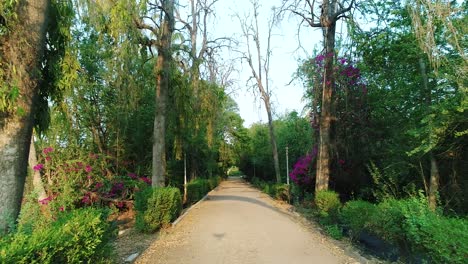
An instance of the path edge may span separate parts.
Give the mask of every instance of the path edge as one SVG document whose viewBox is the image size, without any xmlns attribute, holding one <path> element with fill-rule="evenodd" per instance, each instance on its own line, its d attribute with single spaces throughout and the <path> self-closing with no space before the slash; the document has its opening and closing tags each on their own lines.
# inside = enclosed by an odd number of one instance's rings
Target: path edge
<svg viewBox="0 0 468 264">
<path fill-rule="evenodd" d="M 217 190 L 221 183 L 213 189 L 209 191 L 206 195 L 194 204 L 192 205 L 181 215 L 171 224 L 172 228 L 176 226 L 192 209 L 196 207 L 207 198 L 210 194 L 212 192 L 216 190 Z"/>
</svg>

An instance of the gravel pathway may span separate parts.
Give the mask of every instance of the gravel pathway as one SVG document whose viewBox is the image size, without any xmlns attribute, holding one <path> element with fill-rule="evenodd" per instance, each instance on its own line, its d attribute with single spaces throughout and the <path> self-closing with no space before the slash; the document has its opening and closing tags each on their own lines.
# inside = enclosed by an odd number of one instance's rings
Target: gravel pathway
<svg viewBox="0 0 468 264">
<path fill-rule="evenodd" d="M 334 245 L 319 232 L 306 227 L 269 197 L 249 185 L 242 180 L 233 178 L 223 182 L 213 191 L 208 195 L 207 199 L 193 207 L 183 219 L 173 228 L 161 233 L 160 237 L 137 259 L 135 263 L 146 263 L 183 264 L 187 263 L 220 264 L 266 264 L 285 263 L 289 264 L 312 263 L 359 263 Z"/>
</svg>

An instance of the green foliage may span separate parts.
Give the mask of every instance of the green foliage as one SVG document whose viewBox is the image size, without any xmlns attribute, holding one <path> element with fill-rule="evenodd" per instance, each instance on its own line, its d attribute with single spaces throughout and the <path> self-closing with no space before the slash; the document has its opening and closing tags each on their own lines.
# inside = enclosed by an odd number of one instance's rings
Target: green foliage
<svg viewBox="0 0 468 264">
<path fill-rule="evenodd" d="M 340 202 L 338 193 L 328 190 L 321 190 L 323 191 L 318 191 L 315 195 L 315 199 L 314 201 L 319 213 L 321 217 L 335 216 L 338 212 L 341 206 L 341 202 Z"/>
<path fill-rule="evenodd" d="M 163 188 L 147 188 L 137 193 L 135 200 L 136 220 L 136 227 L 139 231 L 151 233 L 156 231 L 168 225 L 178 217 L 182 208 L 182 200 L 179 188 L 169 187 Z"/>
<path fill-rule="evenodd" d="M 286 184 L 279 184 L 277 183 L 273 185 L 274 193 L 273 197 L 278 200 L 289 202 L 290 198 L 290 186 Z"/>
<path fill-rule="evenodd" d="M 333 225 L 326 225 L 324 226 L 325 230 L 326 233 L 331 237 L 337 240 L 341 240 L 343 237 L 343 231 L 341 227 L 336 224 L 331 224 Z"/>
<path fill-rule="evenodd" d="M 68 212 L 64 212 L 58 215 L 58 219 L 46 226 L 32 230 L 21 229 L 16 233 L 4 238 L 0 239 L 0 263 L 108 263 L 107 259 L 111 256 L 113 251 L 110 242 L 116 235 L 116 230 L 107 220 L 108 214 L 104 211 L 93 208 L 85 208 Z"/>
<path fill-rule="evenodd" d="M 416 252 L 420 252 L 427 255 L 434 263 L 465 263 L 467 258 L 468 246 L 468 220 L 459 218 L 450 218 L 438 216 L 427 211 L 423 214 L 405 214 L 405 233 L 411 244 L 412 250 Z"/>
<path fill-rule="evenodd" d="M 383 201 L 387 199 L 393 198 L 395 199 L 409 197 L 416 195 L 416 186 L 411 182 L 406 184 L 399 176 L 397 171 L 389 169 L 383 171 L 378 168 L 375 163 L 371 161 L 367 168 L 372 178 L 373 184 L 371 191 L 375 200 L 379 201 Z"/>
<path fill-rule="evenodd" d="M 276 183 L 269 183 L 262 180 L 258 178 L 254 177 L 250 181 L 253 186 L 261 190 L 273 198 L 283 201 L 288 202 L 290 201 L 290 186 L 286 184 Z"/>
<path fill-rule="evenodd" d="M 285 163 L 286 157 L 285 148 L 288 147 L 289 169 L 290 172 L 294 161 L 312 149 L 313 140 L 311 136 L 312 132 L 309 122 L 306 117 L 301 117 L 296 111 L 285 114 L 273 122 L 276 136 L 278 152 L 278 157 L 280 161 L 280 171 L 282 175 L 282 182 L 286 182 L 285 174 L 286 170 Z M 248 131 L 249 140 L 248 147 L 244 147 L 241 151 L 241 155 L 240 159 L 239 168 L 249 178 L 256 177 L 265 181 L 275 181 L 274 174 L 273 160 L 269 138 L 268 125 L 266 124 L 256 123 L 251 126 Z"/>
<path fill-rule="evenodd" d="M 418 254 L 436 263 L 464 263 L 468 249 L 468 221 L 465 219 L 444 217 L 437 213 L 433 212 L 429 209 L 425 198 L 422 196 L 419 198 L 411 198 L 402 200 L 390 199 L 385 200 L 377 205 L 362 201 L 351 201 L 346 204 L 340 212 L 340 219 L 344 226 L 350 229 L 351 236 L 356 237 L 363 231 L 370 232 L 399 247 L 408 254 Z"/>
<path fill-rule="evenodd" d="M 218 186 L 222 180 L 223 179 L 219 176 L 213 176 L 214 177 L 210 177 L 208 180 L 209 189 L 212 190 Z"/>
<path fill-rule="evenodd" d="M 365 230 L 369 231 L 370 220 L 376 213 L 377 208 L 374 204 L 364 201 L 360 200 L 356 200 L 347 202 L 340 211 L 339 218 L 340 222 L 347 228 L 350 230 L 350 236 L 353 238 L 357 238 L 361 232 Z"/>
<path fill-rule="evenodd" d="M 0 38 L 7 34 L 9 31 L 11 27 L 17 20 L 16 8 L 18 1 L 19 0 L 5 0 L 0 2 L 0 17 L 4 20 L 0 24 Z"/>
<path fill-rule="evenodd" d="M 193 204 L 195 203 L 204 197 L 209 191 L 209 184 L 208 180 L 200 178 L 190 181 L 187 185 L 187 204 Z"/>
<path fill-rule="evenodd" d="M 228 171 L 227 175 L 230 176 L 242 176 L 245 174 L 241 171 L 240 171 L 238 167 L 232 167 L 228 169 Z"/>
</svg>

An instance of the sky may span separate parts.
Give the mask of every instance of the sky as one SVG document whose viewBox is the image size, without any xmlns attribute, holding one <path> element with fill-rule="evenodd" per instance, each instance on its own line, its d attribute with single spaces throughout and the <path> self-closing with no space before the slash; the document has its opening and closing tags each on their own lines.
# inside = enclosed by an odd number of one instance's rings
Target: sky
<svg viewBox="0 0 468 264">
<path fill-rule="evenodd" d="M 315 47 L 319 47 L 322 39 L 321 31 L 304 26 L 301 27 L 300 42 L 305 49 L 299 49 L 298 32 L 299 22 L 297 18 L 289 15 L 272 31 L 274 35 L 271 42 L 272 50 L 270 69 L 270 86 L 273 92 L 272 100 L 274 119 L 290 111 L 302 112 L 306 103 L 302 100 L 304 89 L 300 81 L 291 82 L 294 74 L 298 67 L 299 60 L 310 57 Z M 265 123 L 268 121 L 263 101 L 255 97 L 252 90 L 245 84 L 251 75 L 251 70 L 246 62 L 241 63 L 238 53 L 224 49 L 221 55 L 225 61 L 233 61 L 236 71 L 230 77 L 235 80 L 234 85 L 230 87 L 231 95 L 237 102 L 241 116 L 244 120 L 244 126 L 249 127 L 252 123 L 259 122 Z M 216 16 L 213 20 L 213 27 L 211 31 L 214 37 L 227 36 L 235 39 L 242 40 L 240 23 L 235 16 L 236 12 L 242 16 L 246 13 L 253 12 L 250 0 L 220 0 L 215 6 Z M 260 0 L 259 19 L 260 43 L 265 48 L 267 43 L 267 20 L 271 14 L 271 6 L 280 6 L 281 0 Z M 235 48 L 242 49 L 242 43 Z"/>
</svg>

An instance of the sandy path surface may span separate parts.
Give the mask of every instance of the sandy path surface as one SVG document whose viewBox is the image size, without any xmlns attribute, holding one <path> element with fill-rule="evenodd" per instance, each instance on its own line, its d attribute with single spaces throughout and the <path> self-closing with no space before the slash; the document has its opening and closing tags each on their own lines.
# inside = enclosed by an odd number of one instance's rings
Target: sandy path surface
<svg viewBox="0 0 468 264">
<path fill-rule="evenodd" d="M 240 179 L 228 179 L 209 194 L 208 198 L 194 207 L 175 227 L 166 231 L 137 259 L 136 263 L 146 263 L 183 264 L 187 263 L 222 264 L 258 264 L 263 263 L 267 264 L 284 263 L 288 264 L 313 263 L 357 263 L 352 258 L 333 248 L 327 240 L 318 232 L 305 227 L 299 223 L 286 211 L 275 206 L 275 202 L 266 195 L 255 189 Z"/>
</svg>

